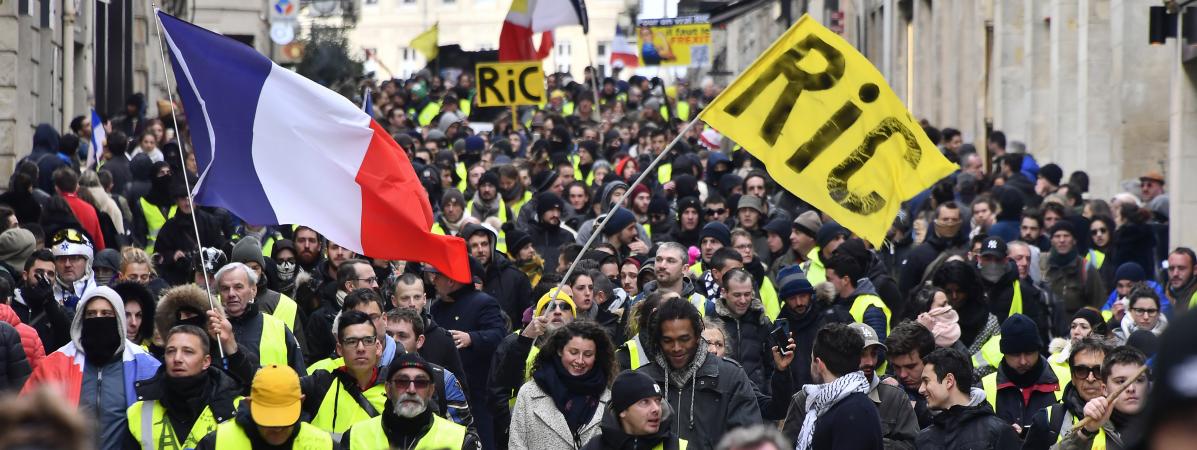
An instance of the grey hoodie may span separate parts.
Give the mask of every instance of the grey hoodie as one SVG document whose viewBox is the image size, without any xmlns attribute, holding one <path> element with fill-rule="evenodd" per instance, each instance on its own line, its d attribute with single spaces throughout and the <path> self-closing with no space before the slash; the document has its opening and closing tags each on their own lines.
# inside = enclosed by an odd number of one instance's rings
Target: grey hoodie
<svg viewBox="0 0 1197 450">
<path fill-rule="evenodd" d="M 112 289 L 106 286 L 97 286 L 93 286 L 84 292 L 77 306 L 77 312 L 74 316 L 70 329 L 71 340 L 80 352 L 84 348 L 81 341 L 82 321 L 87 305 L 99 298 L 107 300 L 115 310 L 117 322 L 117 331 L 121 337 L 125 336 L 126 324 L 126 319 L 123 301 L 119 295 Z M 113 356 L 121 356 L 126 346 L 130 342 L 123 338 Z"/>
</svg>

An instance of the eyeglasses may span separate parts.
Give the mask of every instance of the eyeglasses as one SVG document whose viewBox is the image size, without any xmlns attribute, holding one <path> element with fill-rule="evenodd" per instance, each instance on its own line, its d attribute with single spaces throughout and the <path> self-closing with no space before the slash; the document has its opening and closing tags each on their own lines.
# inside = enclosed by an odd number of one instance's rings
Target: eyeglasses
<svg viewBox="0 0 1197 450">
<path fill-rule="evenodd" d="M 563 312 L 568 312 L 573 311 L 571 307 L 567 302 L 563 301 L 553 301 L 548 304 L 545 308 L 545 312 L 550 312 L 554 310 L 559 310 Z"/>
<path fill-rule="evenodd" d="M 1159 309 L 1132 308 L 1129 308 L 1131 312 L 1138 315 L 1142 315 L 1153 316 L 1159 313 Z"/>
<path fill-rule="evenodd" d="M 400 378 L 390 381 L 396 386 L 403 389 L 408 389 L 409 386 L 415 389 L 420 390 L 427 388 L 432 382 L 432 380 L 420 378 L 415 379 Z"/>
<path fill-rule="evenodd" d="M 1086 366 L 1082 365 L 1074 365 L 1070 367 L 1074 379 L 1087 379 L 1091 375 L 1097 379 L 1101 379 L 1101 365 Z"/>
<path fill-rule="evenodd" d="M 358 346 L 359 343 L 367 346 L 371 346 L 377 343 L 377 336 L 363 336 L 365 337 L 355 338 L 352 337 L 341 340 L 341 343 L 343 346 L 352 348 Z"/>
<path fill-rule="evenodd" d="M 1094 235 L 1103 234 L 1107 234 L 1109 229 L 1105 228 L 1095 228 L 1091 230 L 1091 234 Z"/>
<path fill-rule="evenodd" d="M 377 284 L 378 282 L 378 277 L 374 276 L 376 277 L 364 278 L 356 278 L 353 280 L 358 281 L 363 281 L 368 283 L 369 284 Z"/>
</svg>

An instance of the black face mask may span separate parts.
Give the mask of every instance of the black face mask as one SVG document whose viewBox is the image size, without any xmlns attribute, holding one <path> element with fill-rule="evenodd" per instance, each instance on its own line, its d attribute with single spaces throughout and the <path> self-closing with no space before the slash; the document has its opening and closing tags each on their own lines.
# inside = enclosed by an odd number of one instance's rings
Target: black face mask
<svg viewBox="0 0 1197 450">
<path fill-rule="evenodd" d="M 85 355 L 85 359 L 93 365 L 100 366 L 113 361 L 116 356 L 116 352 L 124 338 L 122 330 L 118 330 L 118 321 L 116 317 L 97 317 L 83 319 L 80 339 Z"/>
</svg>

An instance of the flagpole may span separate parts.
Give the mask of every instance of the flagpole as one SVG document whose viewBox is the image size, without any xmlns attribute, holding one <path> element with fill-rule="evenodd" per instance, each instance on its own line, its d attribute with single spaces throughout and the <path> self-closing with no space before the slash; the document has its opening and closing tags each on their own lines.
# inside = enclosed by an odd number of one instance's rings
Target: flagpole
<svg viewBox="0 0 1197 450">
<path fill-rule="evenodd" d="M 594 63 L 593 51 L 591 49 L 591 39 L 588 33 L 584 33 L 587 44 L 587 54 L 592 75 L 592 83 L 593 100 L 592 115 L 591 119 L 601 123 L 601 116 L 598 89 L 598 77 L 599 75 L 597 66 Z"/>
<path fill-rule="evenodd" d="M 701 119 L 696 115 L 678 134 L 662 152 L 641 172 L 637 178 L 625 191 L 614 204 L 617 205 L 622 204 L 628 195 L 632 193 L 635 187 L 641 184 L 657 165 L 669 154 L 672 149 L 690 130 Z M 590 236 L 571 264 L 562 279 L 568 280 L 587 251 L 594 243 L 604 227 L 613 216 L 614 206 L 603 218 L 600 222 L 594 225 Z M 557 289 L 554 293 L 552 300 L 556 301 L 561 290 Z"/>
<path fill-rule="evenodd" d="M 187 192 L 188 203 L 191 209 L 191 220 L 193 224 L 201 270 L 204 275 L 204 285 L 210 308 L 216 310 L 216 305 L 211 292 L 207 267 L 203 260 L 203 248 L 198 228 L 195 205 L 192 190 L 186 172 L 185 148 L 181 133 L 176 136 L 180 148 L 179 157 L 183 171 L 183 178 Z M 151 1 L 151 7 L 156 25 L 156 29 L 160 45 L 160 57 L 164 73 L 166 90 L 171 106 L 171 115 L 177 131 L 178 123 L 175 103 L 171 86 L 171 79 L 165 56 L 166 41 L 163 37 L 161 20 L 158 15 L 159 9 L 155 3 Z M 216 339 L 220 357 L 226 370 L 228 367 L 228 362 L 220 338 Z"/>
</svg>

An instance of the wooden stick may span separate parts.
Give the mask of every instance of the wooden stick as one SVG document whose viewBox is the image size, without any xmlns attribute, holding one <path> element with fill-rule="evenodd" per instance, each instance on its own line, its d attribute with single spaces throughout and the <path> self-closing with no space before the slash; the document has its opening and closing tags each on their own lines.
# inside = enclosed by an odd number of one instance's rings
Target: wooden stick
<svg viewBox="0 0 1197 450">
<path fill-rule="evenodd" d="M 1137 381 L 1139 377 L 1143 375 L 1148 370 L 1149 366 L 1145 364 L 1136 372 L 1134 377 L 1129 380 L 1107 397 L 1108 401 L 1107 408 L 1113 408 L 1114 402 L 1129 386 Z M 1077 423 L 1072 428 L 1072 432 L 1075 432 L 1093 421 L 1091 417 L 1086 416 L 1084 419 Z"/>
</svg>

